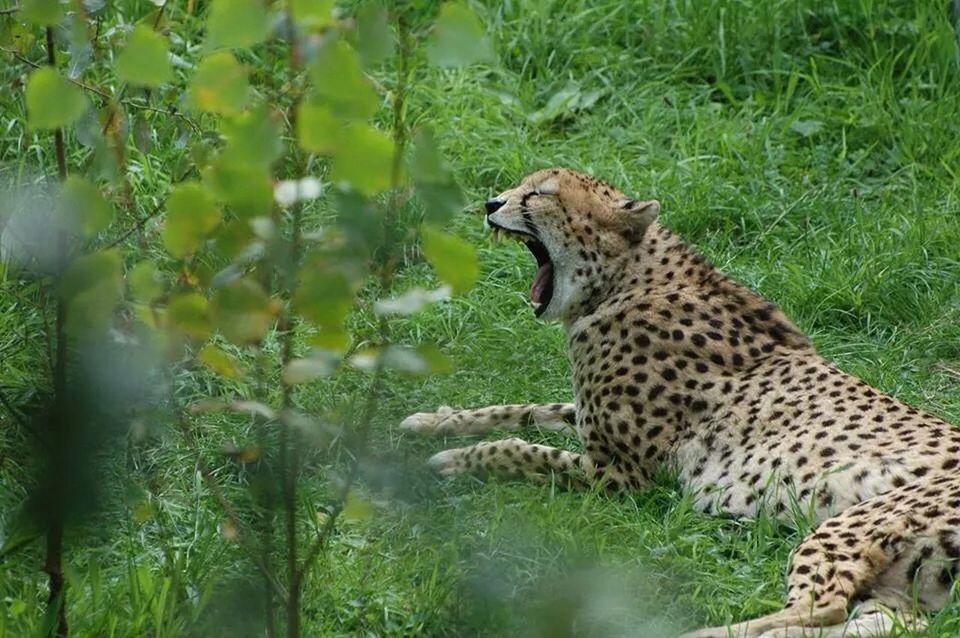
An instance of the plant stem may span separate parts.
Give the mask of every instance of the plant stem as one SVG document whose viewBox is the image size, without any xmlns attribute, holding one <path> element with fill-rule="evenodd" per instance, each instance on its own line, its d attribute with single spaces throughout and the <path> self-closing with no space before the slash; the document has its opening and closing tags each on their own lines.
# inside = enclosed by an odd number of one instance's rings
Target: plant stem
<svg viewBox="0 0 960 638">
<path fill-rule="evenodd" d="M 52 457 L 52 467 L 60 467 L 63 460 L 62 455 L 66 452 L 62 447 L 65 431 L 67 409 L 67 366 L 66 304 L 59 297 L 56 302 L 55 338 L 55 353 L 53 374 L 54 404 L 49 424 L 50 450 Z M 64 532 L 63 505 L 58 497 L 52 503 L 46 536 L 46 554 L 44 570 L 48 575 L 49 588 L 48 607 L 55 609 L 56 622 L 53 633 L 59 638 L 65 638 L 69 632 L 66 614 L 66 591 L 63 570 L 63 538 Z M 66 179 L 67 173 L 64 138 L 62 129 L 58 128 L 54 130 L 54 147 L 60 183 Z M 53 28 L 46 27 L 47 64 L 52 68 L 56 68 L 56 57 Z M 64 232 L 60 231 L 57 238 L 61 274 L 65 270 L 67 242 Z"/>
</svg>

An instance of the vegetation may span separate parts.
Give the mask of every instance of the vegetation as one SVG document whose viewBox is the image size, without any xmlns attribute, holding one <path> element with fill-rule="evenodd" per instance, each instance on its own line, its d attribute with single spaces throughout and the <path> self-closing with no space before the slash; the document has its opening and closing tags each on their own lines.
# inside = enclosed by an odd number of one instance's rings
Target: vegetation
<svg viewBox="0 0 960 638">
<path fill-rule="evenodd" d="M 808 526 L 698 515 L 669 475 L 641 495 L 581 494 L 515 482 L 439 481 L 422 466 L 429 453 L 463 443 L 403 436 L 396 426 L 406 414 L 438 407 L 568 399 L 570 391 L 561 328 L 535 321 L 525 299 L 533 266 L 523 248 L 490 243 L 476 214 L 479 203 L 537 168 L 565 164 L 608 179 L 632 194 L 664 203 L 661 218 L 725 270 L 780 303 L 831 360 L 878 387 L 960 424 L 960 55 L 948 2 L 678 1 L 547 0 L 457 4 L 320 2 L 69 2 L 27 0 L 0 12 L 0 137 L 4 273 L 0 288 L 0 561 L 0 635 L 116 635 L 668 635 L 672 631 L 756 615 L 780 607 L 787 554 Z M 960 606 L 933 617 L 929 636 L 960 634 Z M 452 298 L 421 304 L 402 293 L 443 286 Z M 400 298 L 389 314 L 377 303 Z"/>
</svg>

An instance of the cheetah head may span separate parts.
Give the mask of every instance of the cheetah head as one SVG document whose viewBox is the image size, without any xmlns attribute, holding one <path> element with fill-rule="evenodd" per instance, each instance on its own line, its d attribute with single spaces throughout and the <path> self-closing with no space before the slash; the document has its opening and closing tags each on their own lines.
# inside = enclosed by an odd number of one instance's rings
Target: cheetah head
<svg viewBox="0 0 960 638">
<path fill-rule="evenodd" d="M 530 289 L 530 299 L 537 317 L 572 322 L 585 308 L 603 299 L 596 299 L 607 292 L 631 253 L 631 248 L 641 241 L 647 228 L 657 217 L 660 208 L 657 201 L 636 201 L 606 183 L 569 169 L 554 168 L 538 171 L 528 176 L 515 188 L 505 191 L 485 203 L 486 222 L 496 235 L 506 234 L 521 240 L 535 257 L 538 267 Z"/>
</svg>

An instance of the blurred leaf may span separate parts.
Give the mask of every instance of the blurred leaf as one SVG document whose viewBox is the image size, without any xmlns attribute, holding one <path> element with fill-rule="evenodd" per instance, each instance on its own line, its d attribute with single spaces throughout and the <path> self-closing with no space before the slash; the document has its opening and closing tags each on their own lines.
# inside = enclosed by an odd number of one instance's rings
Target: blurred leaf
<svg viewBox="0 0 960 638">
<path fill-rule="evenodd" d="M 331 40 L 325 43 L 310 66 L 310 75 L 313 85 L 311 99 L 312 103 L 328 105 L 335 116 L 347 119 L 367 119 L 376 113 L 380 103 L 380 98 L 369 80 L 363 73 L 357 53 L 343 40 Z"/>
<path fill-rule="evenodd" d="M 152 519 L 155 513 L 155 508 L 152 502 L 148 499 L 144 499 L 135 505 L 132 511 L 132 518 L 135 523 L 142 524 Z"/>
<path fill-rule="evenodd" d="M 148 303 L 163 293 L 163 285 L 161 281 L 155 264 L 152 261 L 146 260 L 138 263 L 127 275 L 128 284 L 133 298 L 144 303 Z"/>
<path fill-rule="evenodd" d="M 220 533 L 225 540 L 230 541 L 236 540 L 239 536 L 239 530 L 233 520 L 229 518 L 226 518 L 221 521 L 219 528 Z"/>
<path fill-rule="evenodd" d="M 285 366 L 282 375 L 283 382 L 289 385 L 306 383 L 322 377 L 330 376 L 336 368 L 338 359 L 332 352 L 321 350 L 315 350 L 309 357 L 294 359 Z"/>
<path fill-rule="evenodd" d="M 331 180 L 347 182 L 363 194 L 372 195 L 390 187 L 394 148 L 393 140 L 386 134 L 369 124 L 361 122 L 355 122 L 346 128 L 333 160 Z"/>
<path fill-rule="evenodd" d="M 223 453 L 231 458 L 236 462 L 242 464 L 246 464 L 254 462 L 262 458 L 263 452 L 262 448 L 258 445 L 254 445 L 238 448 L 232 444 L 224 445 Z"/>
<path fill-rule="evenodd" d="M 216 249 L 219 254 L 226 258 L 231 260 L 248 250 L 255 238 L 254 234 L 248 219 L 233 219 L 223 224 L 215 235 Z"/>
<path fill-rule="evenodd" d="M 167 312 L 171 327 L 177 331 L 195 339 L 204 339 L 209 335 L 211 330 L 207 312 L 207 300 L 201 295 L 197 293 L 182 293 L 172 297 L 168 305 Z"/>
<path fill-rule="evenodd" d="M 134 131 L 133 135 L 136 148 L 143 154 L 148 154 L 151 150 L 153 146 L 153 130 L 149 122 L 142 117 L 138 117 L 134 126 Z"/>
<path fill-rule="evenodd" d="M 453 365 L 449 358 L 434 345 L 430 344 L 424 344 L 415 349 L 405 346 L 391 345 L 384 350 L 370 349 L 359 352 L 350 358 L 350 364 L 355 368 L 368 372 L 372 372 L 376 369 L 378 361 L 382 357 L 381 363 L 386 368 L 413 375 L 420 376 L 432 374 L 447 374 L 453 370 Z"/>
<path fill-rule="evenodd" d="M 276 183 L 274 187 L 274 199 L 281 207 L 288 207 L 299 201 L 313 200 L 319 197 L 322 193 L 322 183 L 316 177 L 306 177 L 299 180 L 282 180 Z"/>
<path fill-rule="evenodd" d="M 321 269 L 309 267 L 301 270 L 300 282 L 294 298 L 294 306 L 296 310 L 323 330 L 341 331 L 345 320 L 354 303 L 354 295 L 351 285 L 345 276 L 338 272 L 325 271 Z"/>
<path fill-rule="evenodd" d="M 335 0 L 297 0 L 291 4 L 293 19 L 300 24 L 303 28 L 312 29 L 319 29 L 334 24 L 335 20 L 333 12 L 336 3 Z"/>
<path fill-rule="evenodd" d="M 116 58 L 115 66 L 117 79 L 135 85 L 154 87 L 173 79 L 173 73 L 168 54 L 167 40 L 148 26 L 141 25 L 134 28 L 130 35 L 124 48 Z"/>
<path fill-rule="evenodd" d="M 430 129 L 424 128 L 417 132 L 414 141 L 414 150 L 411 162 L 411 173 L 413 177 L 416 192 L 424 207 L 426 219 L 432 222 L 442 222 L 464 207 L 465 199 L 450 170 L 444 161 L 433 133 Z"/>
<path fill-rule="evenodd" d="M 188 102 L 195 110 L 226 115 L 235 115 L 243 109 L 247 101 L 249 88 L 246 72 L 231 53 L 224 51 L 219 51 L 205 58 L 200 64 L 192 78 L 188 92 Z"/>
<path fill-rule="evenodd" d="M 226 140 L 226 146 L 224 153 L 229 155 L 233 164 L 252 164 L 260 166 L 268 166 L 281 156 L 283 148 L 281 140 L 281 124 L 267 106 L 261 105 L 236 117 L 223 119 L 221 123 L 221 131 Z"/>
<path fill-rule="evenodd" d="M 20 15 L 24 20 L 40 26 L 52 26 L 57 24 L 63 19 L 64 15 L 59 0 L 23 0 Z"/>
<path fill-rule="evenodd" d="M 804 137 L 810 137 L 821 131 L 824 127 L 824 122 L 817 120 L 797 120 L 790 125 L 790 129 L 794 132 Z"/>
<path fill-rule="evenodd" d="M 364 521 L 372 518 L 375 511 L 373 506 L 369 501 L 358 495 L 355 490 L 351 490 L 348 495 L 342 511 L 342 515 L 346 520 L 359 521 Z"/>
<path fill-rule="evenodd" d="M 297 138 L 300 145 L 304 150 L 321 154 L 331 154 L 335 152 L 341 134 L 342 124 L 333 114 L 328 106 L 302 102 L 298 107 L 296 120 Z"/>
<path fill-rule="evenodd" d="M 227 340 L 240 345 L 255 343 L 261 340 L 268 330 L 278 310 L 275 304 L 259 284 L 250 279 L 245 278 L 236 280 L 216 291 L 211 302 L 211 311 L 217 328 Z"/>
<path fill-rule="evenodd" d="M 187 182 L 175 187 L 167 202 L 167 213 L 162 235 L 165 247 L 174 257 L 182 258 L 195 252 L 202 244 L 206 235 L 220 224 L 221 214 L 210 194 L 198 182 Z"/>
<path fill-rule="evenodd" d="M 269 18 L 263 0 L 213 0 L 207 19 L 207 44 L 209 48 L 249 47 L 263 41 L 269 33 Z"/>
<path fill-rule="evenodd" d="M 422 249 L 425 256 L 432 266 L 441 280 L 451 285 L 455 293 L 461 293 L 472 287 L 479 275 L 479 265 L 475 249 L 470 243 L 454 235 L 443 232 L 429 225 L 424 225 L 422 229 Z"/>
<path fill-rule="evenodd" d="M 204 176 L 217 197 L 232 208 L 239 216 L 246 218 L 269 215 L 273 205 L 273 190 L 269 171 L 266 166 L 236 162 L 229 152 L 223 152 L 217 159 Z"/>
<path fill-rule="evenodd" d="M 121 267 L 121 258 L 117 250 L 105 250 L 78 257 L 73 261 L 63 274 L 59 285 L 61 298 L 67 301 L 71 300 L 76 296 L 105 282 L 112 282 L 119 284 L 122 276 Z"/>
<path fill-rule="evenodd" d="M 215 345 L 209 343 L 201 349 L 197 355 L 197 359 L 206 366 L 218 374 L 230 378 L 236 378 L 240 376 L 240 370 L 238 361 L 234 356 L 224 351 Z"/>
<path fill-rule="evenodd" d="M 586 93 L 582 92 L 579 83 L 570 80 L 564 87 L 552 95 L 545 106 L 541 109 L 529 115 L 528 119 L 535 124 L 549 123 L 560 118 L 569 116 L 578 111 L 588 109 L 594 105 L 602 95 L 602 91 L 597 90 Z"/>
<path fill-rule="evenodd" d="M 65 272 L 60 282 L 61 294 L 68 304 L 67 319 L 67 330 L 73 334 L 98 332 L 106 330 L 112 317 L 113 311 L 120 299 L 122 291 L 122 259 L 116 250 L 106 250 L 79 257 L 72 262 Z"/>
<path fill-rule="evenodd" d="M 21 504 L 16 511 L 7 515 L 8 524 L 0 551 L 0 563 L 7 559 L 10 555 L 39 537 L 43 534 L 43 530 L 30 501 Z"/>
<path fill-rule="evenodd" d="M 377 301 L 374 306 L 375 312 L 379 315 L 387 315 L 391 314 L 408 315 L 413 314 L 429 304 L 442 300 L 450 299 L 451 286 L 445 285 L 435 290 L 429 291 L 419 287 L 409 290 L 397 297 Z"/>
<path fill-rule="evenodd" d="M 365 64 L 372 65 L 392 56 L 395 45 L 395 37 L 389 25 L 389 15 L 387 9 L 378 1 L 367 1 L 360 8 L 357 14 L 357 49 Z"/>
<path fill-rule="evenodd" d="M 491 62 L 494 58 L 492 49 L 482 24 L 477 16 L 466 4 L 459 2 L 450 2 L 441 6 L 440 13 L 435 23 L 433 31 L 427 41 L 427 58 L 431 63 L 444 67 L 464 66 L 480 62 Z"/>
<path fill-rule="evenodd" d="M 113 218 L 113 211 L 109 204 L 105 201 L 97 187 L 87 180 L 71 174 L 64 183 L 61 191 L 59 204 L 61 216 L 66 222 L 68 228 L 75 229 L 82 237 L 91 237 L 107 227 Z"/>
<path fill-rule="evenodd" d="M 86 109 L 87 102 L 80 88 L 70 83 L 51 67 L 43 67 L 32 72 L 28 80 L 26 90 L 26 101 L 29 125 L 37 129 L 54 129 L 68 126 L 80 118 Z"/>
<path fill-rule="evenodd" d="M 275 420 L 277 416 L 275 411 L 270 407 L 260 402 L 243 400 L 237 401 L 226 401 L 218 399 L 202 399 L 191 403 L 188 407 L 188 411 L 192 414 L 197 414 L 227 411 L 235 412 L 260 417 L 267 421 L 271 421 Z"/>
</svg>

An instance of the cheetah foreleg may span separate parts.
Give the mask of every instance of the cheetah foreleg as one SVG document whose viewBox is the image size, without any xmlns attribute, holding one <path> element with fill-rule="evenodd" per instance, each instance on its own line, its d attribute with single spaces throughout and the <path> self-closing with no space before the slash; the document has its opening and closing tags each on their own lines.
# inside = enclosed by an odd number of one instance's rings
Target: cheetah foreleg
<svg viewBox="0 0 960 638">
<path fill-rule="evenodd" d="M 587 486 L 597 474 L 592 464 L 581 454 L 548 446 L 528 443 L 520 438 L 510 438 L 501 440 L 481 443 L 465 447 L 445 450 L 430 457 L 428 464 L 441 475 L 450 476 L 469 473 L 498 475 L 509 477 L 524 477 L 544 482 L 553 477 L 576 486 Z"/>
<path fill-rule="evenodd" d="M 444 405 L 435 412 L 421 412 L 409 416 L 401 422 L 400 427 L 414 432 L 434 434 L 481 434 L 497 428 L 516 429 L 530 428 L 554 431 L 565 431 L 571 434 L 575 434 L 576 413 L 574 404 L 552 403 L 554 404 L 516 404 L 492 406 L 475 409 L 455 410 Z"/>
</svg>

